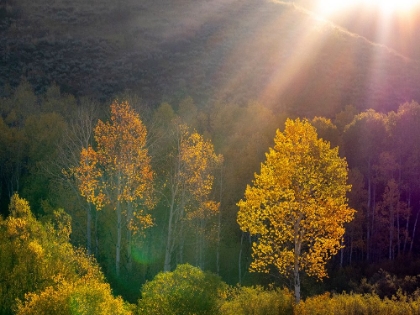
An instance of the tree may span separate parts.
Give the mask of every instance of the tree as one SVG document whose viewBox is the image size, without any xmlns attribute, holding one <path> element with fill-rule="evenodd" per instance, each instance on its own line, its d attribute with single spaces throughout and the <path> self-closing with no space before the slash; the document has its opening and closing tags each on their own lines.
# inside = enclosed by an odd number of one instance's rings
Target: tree
<svg viewBox="0 0 420 315">
<path fill-rule="evenodd" d="M 58 144 L 63 141 L 63 137 L 68 129 L 66 123 L 61 115 L 54 113 L 43 113 L 36 115 L 32 115 L 27 118 L 25 122 L 24 132 L 26 141 L 25 145 L 26 151 L 26 157 L 24 165 L 26 164 L 27 174 L 26 173 L 24 184 L 20 190 L 22 195 L 24 195 L 31 205 L 33 213 L 40 214 L 40 201 L 48 199 L 51 195 L 51 188 L 52 184 L 50 183 L 51 175 L 48 169 L 53 161 L 57 160 L 58 152 Z"/>
<path fill-rule="evenodd" d="M 416 192 L 420 186 L 420 124 L 420 105 L 415 102 L 401 104 L 392 122 L 389 118 L 388 123 L 391 135 L 392 142 L 392 150 L 400 167 L 398 177 L 398 182 L 401 192 L 405 197 L 408 209 L 412 211 L 412 216 L 407 216 L 405 223 L 405 232 L 403 248 L 404 253 L 408 250 L 412 252 L 420 211 L 413 201 Z M 408 233 L 411 225 L 411 233 Z M 410 245 L 408 249 L 408 242 Z"/>
<path fill-rule="evenodd" d="M 120 271 L 123 223 L 122 219 L 124 213 L 126 220 L 125 224 L 126 232 L 127 269 L 131 270 L 131 242 L 132 232 L 152 225 L 152 217 L 144 211 L 146 207 L 150 207 L 152 203 L 151 193 L 153 177 L 146 141 L 147 131 L 139 116 L 130 106 L 127 102 L 118 103 L 114 102 L 111 106 L 111 122 L 98 121 L 94 131 L 94 136 L 96 143 L 96 149 L 90 146 L 82 149 L 79 166 L 73 169 L 74 173 L 79 181 L 79 189 L 81 194 L 99 210 L 108 205 L 117 212 L 117 233 L 115 259 L 116 275 L 119 276 Z"/>
<path fill-rule="evenodd" d="M 378 163 L 380 153 L 385 145 L 386 133 L 385 116 L 372 110 L 369 110 L 355 116 L 352 122 L 345 127 L 343 138 L 345 153 L 351 168 L 357 167 L 364 176 L 366 180 L 367 189 L 366 210 L 366 260 L 370 262 L 374 249 L 372 239 L 374 232 L 376 223 L 375 212 L 375 206 L 377 190 L 375 178 L 374 166 Z"/>
<path fill-rule="evenodd" d="M 69 241 L 71 230 L 71 218 L 62 210 L 54 211 L 50 222 L 42 223 L 34 218 L 27 201 L 14 194 L 11 199 L 9 208 L 10 216 L 5 219 L 0 218 L 0 314 L 11 314 L 17 300 L 24 300 L 26 294 L 30 292 L 40 292 L 49 287 L 57 288 L 57 281 L 70 284 L 82 282 L 87 284 L 87 280 L 97 283 L 104 283 L 104 277 L 96 263 L 84 251 L 73 248 Z"/>
<path fill-rule="evenodd" d="M 270 266 L 276 267 L 280 273 L 292 277 L 294 281 L 295 297 L 297 304 L 300 300 L 300 274 L 303 270 L 309 275 L 321 279 L 327 276 L 325 266 L 327 261 L 341 249 L 344 230 L 343 224 L 352 220 L 355 212 L 347 206 L 346 193 L 351 189 L 347 182 L 347 162 L 338 156 L 338 147 L 330 149 L 330 144 L 318 138 L 315 128 L 306 120 L 287 120 L 283 133 L 277 129 L 274 148 L 270 148 L 265 162 L 261 164 L 261 173 L 256 175 L 252 186 L 247 186 L 244 200 L 238 201 L 239 210 L 237 220 L 242 230 L 258 237 L 257 241 L 253 243 L 253 261 L 250 266 L 251 270 L 268 272 Z"/>
<path fill-rule="evenodd" d="M 213 146 L 211 142 L 204 139 L 201 135 L 196 132 L 189 132 L 187 125 L 179 125 L 175 124 L 173 132 L 173 145 L 167 157 L 166 166 L 162 171 L 162 177 L 165 181 L 162 185 L 161 192 L 165 203 L 168 208 L 168 228 L 165 252 L 164 271 L 170 271 L 172 258 L 177 245 L 179 250 L 180 260 L 182 264 L 185 232 L 186 227 L 185 223 L 192 225 L 197 239 L 196 246 L 196 259 L 197 265 L 203 265 L 203 260 L 205 231 L 205 227 L 207 219 L 215 214 L 219 211 L 219 207 L 217 203 L 210 199 L 210 194 L 212 190 L 214 179 L 214 173 L 218 164 L 222 162 L 222 157 L 215 154 Z"/>
<path fill-rule="evenodd" d="M 357 209 L 353 220 L 347 225 L 346 230 L 347 241 L 346 244 L 349 245 L 347 250 L 349 255 L 347 260 L 351 266 L 353 259 L 353 252 L 360 253 L 360 257 L 363 257 L 363 253 L 366 247 L 364 236 L 365 236 L 364 230 L 366 222 L 366 208 L 367 192 L 363 175 L 357 168 L 349 170 L 348 180 L 352 188 L 348 194 L 349 204 L 350 208 Z M 341 259 L 341 265 L 343 265 L 343 259 Z M 344 253 L 342 248 L 342 250 L 342 256 Z"/>
<path fill-rule="evenodd" d="M 61 204 L 65 204 L 66 211 L 72 215 L 73 228 L 72 238 L 73 242 L 84 243 L 88 253 L 94 253 L 98 258 L 98 213 L 94 211 L 92 203 L 87 202 L 85 198 L 81 196 L 78 187 L 78 183 L 74 179 L 72 172 L 66 171 L 78 166 L 80 162 L 80 147 L 88 147 L 93 144 L 94 140 L 93 130 L 99 114 L 99 107 L 97 103 L 89 99 L 81 99 L 81 106 L 74 114 L 69 123 L 65 135 L 60 143 L 57 147 L 57 158 L 49 162 L 49 168 L 48 170 L 51 175 L 52 181 L 56 188 L 57 194 L 57 198 Z M 80 209 L 85 212 L 85 216 L 79 214 Z M 92 245 L 92 237 L 94 237 L 94 242 Z M 92 225 L 95 226 L 92 232 Z M 79 217 L 82 222 L 78 222 Z"/>
<path fill-rule="evenodd" d="M 337 128 L 331 121 L 331 120 L 324 117 L 314 117 L 311 121 L 311 125 L 313 125 L 316 129 L 318 136 L 326 141 L 330 142 L 332 147 L 339 146 L 340 146 L 341 142 L 341 138 Z M 340 152 L 341 154 L 344 152 Z"/>
</svg>

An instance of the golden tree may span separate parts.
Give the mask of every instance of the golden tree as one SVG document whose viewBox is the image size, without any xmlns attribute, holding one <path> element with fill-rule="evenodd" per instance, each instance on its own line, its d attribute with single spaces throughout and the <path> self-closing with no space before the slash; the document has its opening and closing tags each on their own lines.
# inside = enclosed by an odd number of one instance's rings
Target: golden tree
<svg viewBox="0 0 420 315">
<path fill-rule="evenodd" d="M 131 240 L 132 232 L 152 225 L 152 217 L 145 212 L 145 208 L 152 205 L 151 195 L 153 176 L 148 151 L 146 144 L 147 131 L 139 116 L 130 106 L 127 102 L 118 103 L 114 102 L 111 106 L 111 121 L 105 122 L 99 120 L 94 130 L 94 136 L 96 143 L 96 148 L 82 148 L 79 167 L 74 168 L 74 172 L 79 182 L 80 193 L 99 210 L 108 205 L 117 211 L 117 232 L 115 262 L 117 276 L 119 275 L 121 255 L 121 243 L 123 227 L 123 214 L 126 218 L 127 266 L 129 271 L 131 267 Z"/>
<path fill-rule="evenodd" d="M 176 124 L 174 128 L 174 145 L 167 157 L 166 166 L 163 171 L 165 180 L 162 191 L 163 196 L 169 209 L 168 214 L 168 231 L 165 250 L 164 271 L 171 271 L 172 257 L 176 247 L 178 247 L 180 259 L 182 263 L 183 257 L 185 230 L 184 222 L 192 225 L 197 239 L 196 246 L 196 259 L 198 265 L 202 265 L 205 241 L 205 229 L 209 219 L 219 212 L 219 204 L 211 199 L 211 195 L 214 179 L 214 174 L 216 166 L 222 163 L 222 156 L 215 153 L 213 145 L 210 140 L 205 140 L 201 135 L 196 132 L 190 132 L 186 125 Z"/>
<path fill-rule="evenodd" d="M 0 218 L 0 314 L 123 314 L 116 312 L 83 312 L 83 309 L 89 309 L 101 302 L 100 307 L 105 310 L 116 301 L 99 267 L 95 261 L 81 249 L 76 249 L 70 244 L 71 224 L 71 217 L 61 209 L 54 210 L 52 215 L 43 217 L 43 222 L 38 221 L 32 213 L 28 202 L 16 193 L 11 197 L 9 208 L 10 215 L 6 219 Z M 80 293 L 75 290 L 64 296 L 59 294 L 62 299 L 60 304 L 47 292 L 64 292 L 59 288 L 65 283 L 67 288 L 85 288 L 87 292 L 83 293 L 86 298 L 72 313 L 65 311 L 65 304 L 69 302 L 70 293 Z M 40 305 L 46 308 L 31 308 L 40 302 L 33 299 L 37 296 L 44 300 Z M 100 296 L 97 301 L 89 300 L 89 297 L 95 295 Z M 17 309 L 17 305 L 24 306 L 25 312 L 21 312 L 21 308 Z"/>
<path fill-rule="evenodd" d="M 338 156 L 338 148 L 330 148 L 330 143 L 318 138 L 315 128 L 307 120 L 286 120 L 285 132 L 276 131 L 274 148 L 270 148 L 265 161 L 261 166 L 261 173 L 256 175 L 252 186 L 246 186 L 245 199 L 238 202 L 239 210 L 237 220 L 242 230 L 258 237 L 253 244 L 253 261 L 250 268 L 255 271 L 268 272 L 270 266 L 276 267 L 280 273 L 293 278 L 296 302 L 300 302 L 300 273 L 304 271 L 309 275 L 321 279 L 327 276 L 325 266 L 327 261 L 342 248 L 342 239 L 345 231 L 343 224 L 353 219 L 354 211 L 348 207 L 346 193 L 351 189 L 347 182 L 347 162 Z"/>
</svg>

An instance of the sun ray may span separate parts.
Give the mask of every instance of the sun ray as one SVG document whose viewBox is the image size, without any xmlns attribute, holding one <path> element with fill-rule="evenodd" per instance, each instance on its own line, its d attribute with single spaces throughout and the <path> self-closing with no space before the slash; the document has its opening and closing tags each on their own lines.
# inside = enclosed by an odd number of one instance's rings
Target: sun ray
<svg viewBox="0 0 420 315">
<path fill-rule="evenodd" d="M 330 0 L 318 0 L 315 5 L 314 10 L 318 13 L 324 16 L 328 16 L 334 14 L 338 14 L 344 10 L 357 6 L 363 9 L 374 9 L 381 12 L 381 14 L 388 15 L 398 15 L 402 14 L 407 15 L 414 9 L 419 7 L 420 1 L 418 0 L 342 0 L 338 1 Z"/>
</svg>

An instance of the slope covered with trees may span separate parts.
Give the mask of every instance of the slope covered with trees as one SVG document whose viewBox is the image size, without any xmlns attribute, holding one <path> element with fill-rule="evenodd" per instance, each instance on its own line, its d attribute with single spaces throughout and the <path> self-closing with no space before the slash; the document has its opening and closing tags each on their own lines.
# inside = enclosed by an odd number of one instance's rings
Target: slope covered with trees
<svg viewBox="0 0 420 315">
<path fill-rule="evenodd" d="M 250 100 L 261 101 L 277 111 L 287 110 L 298 115 L 333 115 L 345 105 L 354 104 L 360 110 L 371 108 L 383 110 L 395 110 L 400 103 L 418 99 L 419 63 L 399 55 L 383 46 L 377 45 L 338 27 L 290 4 L 251 0 L 239 1 L 155 1 L 66 1 L 14 0 L 2 5 L 3 22 L 0 44 L 0 85 L 5 96 L 8 92 L 8 84 L 15 88 L 24 76 L 39 94 L 54 82 L 65 92 L 78 96 L 91 96 L 104 101 L 127 89 L 137 91 L 147 103 L 155 106 L 163 101 L 176 102 L 190 94 L 200 106 L 209 101 L 219 100 L 245 104 Z"/>
</svg>

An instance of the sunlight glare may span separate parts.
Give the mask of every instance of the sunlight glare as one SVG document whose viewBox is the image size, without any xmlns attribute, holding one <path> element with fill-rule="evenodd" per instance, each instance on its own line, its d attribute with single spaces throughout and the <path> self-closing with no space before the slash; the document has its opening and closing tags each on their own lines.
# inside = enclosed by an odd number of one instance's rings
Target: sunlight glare
<svg viewBox="0 0 420 315">
<path fill-rule="evenodd" d="M 327 16 L 333 14 L 340 13 L 345 10 L 360 5 L 364 7 L 368 7 L 373 8 L 380 11 L 385 14 L 392 14 L 409 13 L 413 9 L 419 5 L 420 1 L 418 0 L 342 0 L 338 1 L 334 0 L 318 0 L 316 12 L 317 11 L 323 15 Z"/>
</svg>

